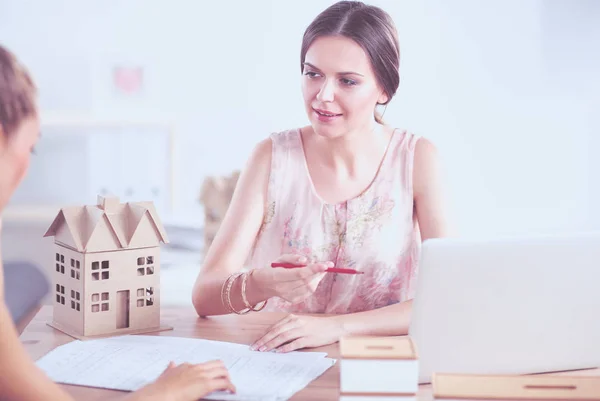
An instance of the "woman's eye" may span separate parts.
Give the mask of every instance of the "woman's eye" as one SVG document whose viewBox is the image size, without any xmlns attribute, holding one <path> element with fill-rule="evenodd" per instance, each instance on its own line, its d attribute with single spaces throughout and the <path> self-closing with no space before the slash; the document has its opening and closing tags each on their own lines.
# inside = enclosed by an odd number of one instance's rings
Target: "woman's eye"
<svg viewBox="0 0 600 401">
<path fill-rule="evenodd" d="M 343 78 L 342 81 L 344 85 L 353 86 L 357 84 L 357 82 L 353 80 L 345 78 Z"/>
<path fill-rule="evenodd" d="M 313 78 L 317 76 L 318 76 L 318 74 L 314 72 L 310 71 L 306 71 L 308 72 L 305 72 L 305 76 L 306 75 L 312 78 Z"/>
</svg>

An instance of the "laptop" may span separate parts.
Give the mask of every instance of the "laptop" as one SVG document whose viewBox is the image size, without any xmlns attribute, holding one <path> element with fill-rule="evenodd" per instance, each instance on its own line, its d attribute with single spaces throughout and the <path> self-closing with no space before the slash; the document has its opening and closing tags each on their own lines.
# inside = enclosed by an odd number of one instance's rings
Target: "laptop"
<svg viewBox="0 0 600 401">
<path fill-rule="evenodd" d="M 431 383 L 433 373 L 500 374 L 532 374 L 600 367 L 600 233 L 578 233 L 568 235 L 538 236 L 484 240 L 447 238 L 426 240 L 422 245 L 420 264 L 409 332 L 416 346 L 420 365 L 419 383 Z"/>
<path fill-rule="evenodd" d="M 4 270 L 4 286 L 5 302 L 14 323 L 19 333 L 20 334 L 29 323 L 42 306 L 43 300 L 50 290 L 48 281 L 43 272 L 34 265 L 28 262 L 7 262 L 3 264 Z"/>
</svg>

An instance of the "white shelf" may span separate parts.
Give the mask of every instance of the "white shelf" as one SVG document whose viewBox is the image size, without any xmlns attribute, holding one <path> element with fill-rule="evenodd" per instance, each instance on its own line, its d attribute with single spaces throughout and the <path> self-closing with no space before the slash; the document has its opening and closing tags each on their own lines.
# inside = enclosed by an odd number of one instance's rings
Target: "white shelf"
<svg viewBox="0 0 600 401">
<path fill-rule="evenodd" d="M 87 116 L 65 115 L 42 115 L 42 137 L 37 146 L 38 151 L 31 164 L 28 174 L 13 196 L 13 205 L 25 207 L 26 212 L 14 212 L 25 219 L 39 219 L 39 211 L 26 211 L 33 205 L 48 203 L 55 209 L 53 205 L 86 204 L 94 201 L 98 195 L 116 195 L 123 201 L 153 201 L 158 212 L 162 214 L 173 213 L 175 202 L 174 133 L 169 122 L 150 120 L 133 120 L 123 121 L 104 119 L 94 119 Z"/>
<path fill-rule="evenodd" d="M 155 116 L 152 118 L 142 117 L 144 118 L 128 118 L 118 119 L 114 118 L 108 119 L 82 114 L 47 112 L 41 112 L 40 119 L 42 126 L 86 127 L 120 127 L 149 126 L 166 128 L 175 131 L 174 127 L 173 118 L 167 116 L 163 117 Z"/>
<path fill-rule="evenodd" d="M 47 206 L 8 206 L 2 214 L 2 220 L 4 224 L 11 223 L 23 223 L 46 224 L 50 224 L 60 209 L 60 205 L 55 207 L 49 205 Z"/>
<path fill-rule="evenodd" d="M 20 224 L 49 225 L 55 217 L 61 208 L 70 205 L 51 205 L 27 206 L 17 205 L 9 206 L 5 210 L 1 217 L 4 224 Z M 194 230 L 203 230 L 204 216 L 200 210 L 194 211 L 158 214 L 161 221 L 165 227 L 175 227 Z"/>
</svg>

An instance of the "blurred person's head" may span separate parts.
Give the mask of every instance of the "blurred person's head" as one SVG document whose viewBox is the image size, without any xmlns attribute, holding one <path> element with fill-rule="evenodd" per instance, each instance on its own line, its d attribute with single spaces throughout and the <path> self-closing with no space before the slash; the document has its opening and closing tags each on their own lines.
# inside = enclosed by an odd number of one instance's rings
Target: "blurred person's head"
<svg viewBox="0 0 600 401">
<path fill-rule="evenodd" d="M 303 74 L 302 89 L 306 111 L 315 132 L 319 135 L 332 138 L 342 136 L 347 133 L 367 129 L 375 122 L 382 124 L 382 120 L 376 109 L 380 105 L 387 105 L 395 94 L 399 85 L 399 66 L 400 56 L 397 31 L 391 17 L 382 9 L 356 1 L 341 1 L 329 7 L 318 15 L 305 31 L 301 48 L 301 69 Z"/>
<path fill-rule="evenodd" d="M 0 211 L 4 208 L 26 173 L 29 165 L 30 155 L 39 137 L 40 126 L 37 107 L 37 92 L 36 87 L 27 71 L 10 51 L 0 45 Z"/>
</svg>

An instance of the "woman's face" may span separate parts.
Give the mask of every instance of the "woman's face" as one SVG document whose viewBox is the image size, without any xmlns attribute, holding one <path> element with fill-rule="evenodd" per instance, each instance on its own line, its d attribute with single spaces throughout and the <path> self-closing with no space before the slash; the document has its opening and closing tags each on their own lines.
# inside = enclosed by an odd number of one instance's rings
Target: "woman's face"
<svg viewBox="0 0 600 401">
<path fill-rule="evenodd" d="M 317 134 L 325 137 L 334 138 L 369 127 L 374 120 L 374 113 L 377 102 L 385 103 L 387 98 L 377 81 L 369 59 L 364 50 L 354 41 L 345 37 L 337 36 L 329 36 L 319 38 L 313 42 L 306 53 L 303 71 L 302 89 L 306 110 L 312 126 Z"/>
<path fill-rule="evenodd" d="M 4 208 L 25 175 L 29 166 L 30 158 L 33 149 L 39 138 L 40 124 L 38 117 L 37 116 L 24 119 L 15 132 L 12 132 L 9 137 L 0 128 L 0 211 Z"/>
</svg>

